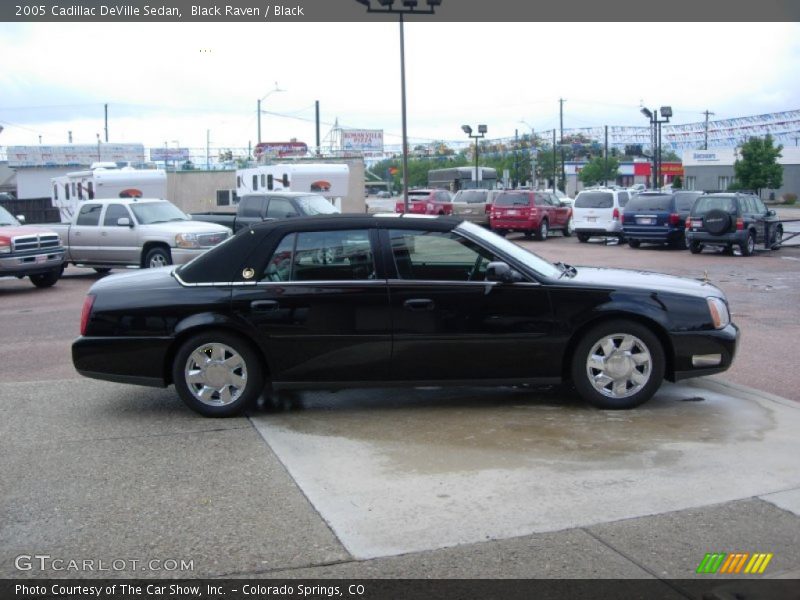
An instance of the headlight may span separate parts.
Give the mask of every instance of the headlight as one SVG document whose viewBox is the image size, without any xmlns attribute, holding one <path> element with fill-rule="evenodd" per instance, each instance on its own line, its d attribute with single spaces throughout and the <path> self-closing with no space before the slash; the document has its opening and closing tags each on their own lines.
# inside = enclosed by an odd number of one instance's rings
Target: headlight
<svg viewBox="0 0 800 600">
<path fill-rule="evenodd" d="M 10 241 L 4 240 L 0 240 L 0 254 L 8 253 L 12 252 L 11 251 Z"/>
<path fill-rule="evenodd" d="M 177 247 L 182 248 L 199 248 L 200 246 L 198 241 L 197 234 L 193 233 L 181 233 L 176 235 L 175 239 Z"/>
<path fill-rule="evenodd" d="M 720 329 L 726 326 L 730 323 L 730 317 L 727 305 L 721 298 L 713 297 L 708 297 L 707 302 L 712 321 L 716 329 Z"/>
</svg>

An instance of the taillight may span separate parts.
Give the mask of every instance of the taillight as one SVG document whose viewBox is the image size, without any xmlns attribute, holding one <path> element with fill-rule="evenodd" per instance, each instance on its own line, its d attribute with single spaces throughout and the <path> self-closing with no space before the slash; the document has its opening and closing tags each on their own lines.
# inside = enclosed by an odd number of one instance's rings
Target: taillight
<svg viewBox="0 0 800 600">
<path fill-rule="evenodd" d="M 615 220 L 619 220 L 620 218 L 620 212 L 618 208 L 614 208 L 612 217 L 614 221 Z"/>
<path fill-rule="evenodd" d="M 490 214 L 492 206 L 491 205 L 487 203 L 485 206 L 485 214 Z"/>
<path fill-rule="evenodd" d="M 692 226 L 692 222 L 691 217 L 687 217 L 686 221 L 685 222 L 685 227 L 686 229 L 690 229 Z"/>
<path fill-rule="evenodd" d="M 675 213 L 673 213 L 669 215 L 669 224 L 676 226 L 680 224 L 681 220 L 679 214 Z"/>
<path fill-rule="evenodd" d="M 89 319 L 92 311 L 93 303 L 95 299 L 95 296 L 91 294 L 88 294 L 85 299 L 82 307 L 80 325 L 80 335 L 85 335 Z"/>
<path fill-rule="evenodd" d="M 743 219 L 742 217 L 738 217 L 736 221 L 736 230 L 741 232 L 744 228 L 744 224 Z"/>
</svg>

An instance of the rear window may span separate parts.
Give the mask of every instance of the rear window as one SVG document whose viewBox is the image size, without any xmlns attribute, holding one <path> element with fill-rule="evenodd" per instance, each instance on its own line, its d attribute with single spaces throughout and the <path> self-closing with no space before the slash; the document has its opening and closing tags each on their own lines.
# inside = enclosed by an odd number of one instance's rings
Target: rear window
<svg viewBox="0 0 800 600">
<path fill-rule="evenodd" d="M 694 205 L 691 212 L 692 215 L 701 215 L 713 210 L 721 210 L 733 214 L 737 214 L 735 197 L 728 197 L 708 195 L 700 197 Z"/>
<path fill-rule="evenodd" d="M 458 192 L 455 202 L 464 203 L 485 203 L 487 199 L 487 191 L 483 191 L 477 190 L 475 191 L 471 190 L 469 191 L 462 191 Z"/>
<path fill-rule="evenodd" d="M 696 192 L 681 192 L 675 194 L 675 197 L 677 210 L 683 212 L 690 211 L 698 197 L 699 197 L 703 194 Z"/>
<path fill-rule="evenodd" d="M 425 200 L 430 199 L 431 193 L 427 191 L 409 191 L 408 194 L 409 199 L 416 200 Z"/>
<path fill-rule="evenodd" d="M 496 199 L 494 203 L 497 206 L 529 206 L 530 202 L 530 197 L 528 194 L 512 193 L 501 193 Z"/>
<path fill-rule="evenodd" d="M 575 200 L 574 205 L 577 208 L 613 208 L 613 194 L 606 192 L 580 192 Z"/>
<path fill-rule="evenodd" d="M 626 207 L 626 211 L 644 210 L 665 211 L 670 212 L 672 209 L 672 195 L 639 195 L 631 198 Z"/>
</svg>

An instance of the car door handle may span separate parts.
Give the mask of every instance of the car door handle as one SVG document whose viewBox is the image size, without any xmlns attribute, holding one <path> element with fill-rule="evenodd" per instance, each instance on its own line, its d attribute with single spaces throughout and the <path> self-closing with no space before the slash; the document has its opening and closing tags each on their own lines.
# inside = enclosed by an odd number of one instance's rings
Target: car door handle
<svg viewBox="0 0 800 600">
<path fill-rule="evenodd" d="M 278 301 L 272 300 L 258 300 L 250 303 L 251 310 L 263 312 L 278 310 L 279 306 Z"/>
<path fill-rule="evenodd" d="M 434 301 L 430 299 L 409 299 L 404 302 L 404 308 L 411 311 L 430 311 L 434 309 L 435 305 Z"/>
</svg>

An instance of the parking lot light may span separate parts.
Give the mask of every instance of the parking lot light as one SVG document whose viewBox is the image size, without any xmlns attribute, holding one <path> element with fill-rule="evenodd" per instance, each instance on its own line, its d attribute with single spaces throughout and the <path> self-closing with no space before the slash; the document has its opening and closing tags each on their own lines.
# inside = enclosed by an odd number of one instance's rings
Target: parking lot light
<svg viewBox="0 0 800 600">
<path fill-rule="evenodd" d="M 488 127 L 484 124 L 480 124 L 478 127 L 478 134 L 473 135 L 472 133 L 473 129 L 468 125 L 462 125 L 462 131 L 475 141 L 475 168 L 474 187 L 478 189 L 478 172 L 479 174 L 478 157 L 479 153 L 478 140 L 485 137 L 485 136 L 488 131 Z"/>
</svg>

